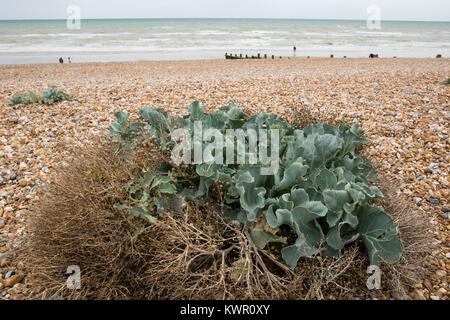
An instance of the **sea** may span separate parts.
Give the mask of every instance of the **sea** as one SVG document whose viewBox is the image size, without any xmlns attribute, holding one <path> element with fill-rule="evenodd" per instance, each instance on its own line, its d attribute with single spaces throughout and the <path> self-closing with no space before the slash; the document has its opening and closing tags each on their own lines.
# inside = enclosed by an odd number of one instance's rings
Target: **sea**
<svg viewBox="0 0 450 320">
<path fill-rule="evenodd" d="M 69 56 L 72 62 L 93 62 L 161 60 L 223 59 L 226 53 L 231 54 L 280 56 L 293 56 L 293 46 L 297 47 L 296 56 L 328 57 L 332 54 L 336 57 L 368 57 L 371 52 L 383 57 L 436 57 L 437 53 L 445 57 L 450 57 L 450 22 L 381 21 L 378 25 L 356 20 L 301 20 L 279 19 L 95 19 L 81 20 L 79 25 L 63 20 L 28 20 L 0 21 L 0 64 L 12 64 L 57 62 L 61 56 L 66 63 Z"/>
</svg>

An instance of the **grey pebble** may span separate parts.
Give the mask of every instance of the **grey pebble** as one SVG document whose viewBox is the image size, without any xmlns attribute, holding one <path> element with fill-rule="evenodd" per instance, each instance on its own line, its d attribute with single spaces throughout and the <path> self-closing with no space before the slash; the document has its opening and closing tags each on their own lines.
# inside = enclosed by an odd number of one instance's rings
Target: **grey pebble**
<svg viewBox="0 0 450 320">
<path fill-rule="evenodd" d="M 7 279 L 13 276 L 14 274 L 15 276 L 15 272 L 16 271 L 13 270 L 9 271 L 7 274 L 6 272 L 5 279 Z"/>
<path fill-rule="evenodd" d="M 427 197 L 425 197 L 423 198 L 429 202 L 434 205 L 438 205 L 440 204 L 440 200 Z"/>
</svg>

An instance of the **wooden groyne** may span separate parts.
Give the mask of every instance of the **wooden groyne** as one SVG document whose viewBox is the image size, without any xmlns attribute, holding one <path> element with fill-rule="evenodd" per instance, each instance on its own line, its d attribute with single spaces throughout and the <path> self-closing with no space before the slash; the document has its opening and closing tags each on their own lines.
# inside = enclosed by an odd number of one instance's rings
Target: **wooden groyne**
<svg viewBox="0 0 450 320">
<path fill-rule="evenodd" d="M 265 53 L 262 57 L 260 53 L 258 53 L 255 57 L 254 55 L 250 56 L 247 55 L 247 53 L 244 57 L 242 53 L 238 55 L 239 54 L 231 54 L 225 53 L 225 59 L 232 59 L 230 60 L 238 59 L 268 59 L 268 55 L 266 54 Z M 271 59 L 275 59 L 275 55 L 273 55 L 272 54 Z M 282 59 L 282 56 L 280 56 L 279 59 Z"/>
</svg>

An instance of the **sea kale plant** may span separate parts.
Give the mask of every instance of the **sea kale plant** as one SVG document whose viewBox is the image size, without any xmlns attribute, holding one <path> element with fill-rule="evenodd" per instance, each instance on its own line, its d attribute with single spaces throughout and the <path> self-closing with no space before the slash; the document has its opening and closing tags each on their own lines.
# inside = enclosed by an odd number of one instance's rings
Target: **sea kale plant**
<svg viewBox="0 0 450 320">
<path fill-rule="evenodd" d="M 61 91 L 56 90 L 52 89 L 48 89 L 47 91 L 42 94 L 42 96 L 37 95 L 33 92 L 29 94 L 23 94 L 16 96 L 9 100 L 9 105 L 28 104 L 43 104 L 50 105 L 60 101 L 71 100 L 72 96 Z"/>
<path fill-rule="evenodd" d="M 266 148 L 272 155 L 276 154 L 272 142 L 276 138 L 272 132 L 277 132 L 277 166 L 274 174 L 264 176 L 262 169 L 272 164 L 260 159 L 252 162 L 226 164 L 210 159 L 182 164 L 191 168 L 192 176 L 188 179 L 178 179 L 172 174 L 177 164 L 169 159 L 153 172 L 145 173 L 140 181 L 132 182 L 126 186 L 130 196 L 129 203 L 117 205 L 121 208 L 129 208 L 132 216 L 146 218 L 151 221 L 158 218 L 154 215 L 170 205 L 170 201 L 175 196 L 186 201 L 212 201 L 211 192 L 217 186 L 225 195 L 220 206 L 225 219 L 240 221 L 247 229 L 247 233 L 255 245 L 264 250 L 270 242 L 282 246 L 281 255 L 286 264 L 294 270 L 300 257 L 310 257 L 319 253 L 328 257 L 339 257 L 344 246 L 360 239 L 365 244 L 371 265 L 383 262 L 393 263 L 401 256 L 402 248 L 398 235 L 398 227 L 383 209 L 370 203 L 373 199 L 383 196 L 378 187 L 369 185 L 373 172 L 369 162 L 355 151 L 366 142 L 358 125 L 343 124 L 339 127 L 323 124 L 307 127 L 302 130 L 294 130 L 286 121 L 274 114 L 261 113 L 245 120 L 243 111 L 233 104 L 223 107 L 218 112 L 206 113 L 196 101 L 188 107 L 189 115 L 174 120 L 162 109 L 143 108 L 140 112 L 141 121 L 129 123 L 127 113 L 118 111 L 115 115 L 117 122 L 111 123 L 110 132 L 121 141 L 121 148 L 129 152 L 139 145 L 145 136 L 150 136 L 160 149 L 175 151 L 177 144 L 173 136 L 177 129 L 183 129 L 191 135 L 186 141 L 192 150 L 199 147 L 204 150 L 208 147 L 210 140 L 204 138 L 199 142 L 194 139 L 196 128 L 201 123 L 203 132 L 211 129 L 225 136 L 229 129 L 259 132 L 263 129 L 270 133 L 265 142 L 258 141 L 257 149 Z M 243 152 L 247 161 L 250 157 L 251 142 L 246 135 Z M 225 155 L 230 141 L 224 141 L 222 150 Z M 232 140 L 232 147 L 237 155 L 239 146 Z"/>
</svg>

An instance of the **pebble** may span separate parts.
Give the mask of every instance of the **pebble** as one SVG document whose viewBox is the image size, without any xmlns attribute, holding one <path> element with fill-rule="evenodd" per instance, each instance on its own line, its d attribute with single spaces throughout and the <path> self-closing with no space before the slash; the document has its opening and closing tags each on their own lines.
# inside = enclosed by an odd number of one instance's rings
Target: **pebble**
<svg viewBox="0 0 450 320">
<path fill-rule="evenodd" d="M 12 271 L 7 272 L 5 276 L 5 279 L 7 279 L 13 276 L 14 274 L 15 276 L 15 271 L 11 270 Z"/>
<path fill-rule="evenodd" d="M 423 293 L 423 291 L 419 289 L 415 289 L 415 299 L 420 300 L 426 300 L 426 298 Z"/>
<path fill-rule="evenodd" d="M 436 270 L 436 275 L 439 277 L 446 277 L 447 274 L 448 273 L 442 270 L 438 270 L 437 272 Z"/>
<path fill-rule="evenodd" d="M 440 288 L 435 294 L 439 297 L 441 298 L 447 294 L 447 290 L 444 288 Z"/>
<path fill-rule="evenodd" d="M 20 274 L 16 274 L 9 278 L 4 280 L 4 283 L 5 287 L 12 287 L 16 284 L 20 282 L 24 277 L 24 275 Z"/>
<path fill-rule="evenodd" d="M 430 298 L 432 300 L 439 300 L 441 299 L 437 296 L 431 295 Z"/>
<path fill-rule="evenodd" d="M 437 199 L 429 198 L 430 197 L 425 197 L 423 198 L 432 204 L 435 205 L 439 205 L 440 203 L 441 202 Z"/>
</svg>

